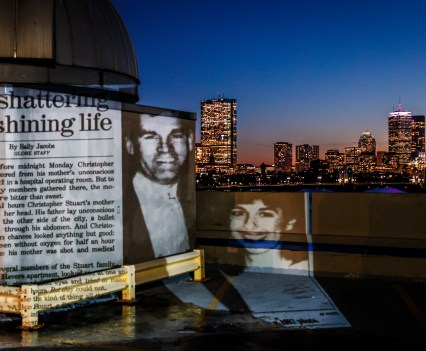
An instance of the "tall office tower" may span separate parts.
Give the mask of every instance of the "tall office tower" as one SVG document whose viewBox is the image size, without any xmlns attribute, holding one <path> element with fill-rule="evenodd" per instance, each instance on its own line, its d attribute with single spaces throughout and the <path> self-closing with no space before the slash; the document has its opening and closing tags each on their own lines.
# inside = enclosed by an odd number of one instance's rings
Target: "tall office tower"
<svg viewBox="0 0 426 351">
<path fill-rule="evenodd" d="M 412 117 L 411 112 L 402 109 L 401 104 L 397 110 L 389 113 L 388 124 L 388 136 L 389 152 L 395 153 L 395 159 L 396 161 L 393 167 L 398 169 L 402 169 L 402 167 L 410 162 L 412 147 Z"/>
<path fill-rule="evenodd" d="M 274 145 L 274 159 L 275 169 L 278 171 L 282 171 L 286 172 L 291 171 L 292 165 L 292 159 L 293 149 L 292 144 L 291 144 L 287 142 L 276 142 Z"/>
<path fill-rule="evenodd" d="M 351 168 L 354 172 L 358 172 L 360 168 L 360 166 L 361 154 L 363 149 L 359 147 L 345 147 L 345 164 L 346 166 Z"/>
<path fill-rule="evenodd" d="M 419 152 L 419 155 L 417 157 L 417 162 L 420 170 L 426 170 L 426 152 Z M 426 181 L 425 176 L 426 178 L 426 174 L 424 171 L 423 176 L 423 181 Z"/>
<path fill-rule="evenodd" d="M 206 171 L 206 167 L 212 163 L 211 151 L 209 146 L 204 146 L 200 143 L 196 143 L 195 146 L 195 167 L 196 173 L 202 173 Z"/>
<path fill-rule="evenodd" d="M 385 162 L 386 154 L 388 152 L 384 151 L 377 151 L 376 156 L 376 162 L 377 166 L 384 166 Z"/>
<path fill-rule="evenodd" d="M 420 152 L 425 152 L 425 116 L 423 115 L 416 115 L 412 116 L 412 149 L 413 155 L 414 157 L 418 157 Z"/>
<path fill-rule="evenodd" d="M 361 154 L 359 157 L 359 171 L 364 172 L 369 172 L 373 171 L 376 165 L 376 141 L 370 130 L 365 130 L 361 135 L 358 142 L 358 148 L 361 149 Z"/>
<path fill-rule="evenodd" d="M 319 146 L 317 145 L 312 145 L 305 144 L 301 145 L 297 145 L 296 148 L 296 162 L 309 162 L 314 160 L 319 159 Z"/>
<path fill-rule="evenodd" d="M 363 149 L 363 153 L 373 155 L 377 154 L 376 153 L 376 141 L 374 137 L 371 132 L 372 131 L 366 130 L 361 135 L 358 142 L 358 147 Z"/>
<path fill-rule="evenodd" d="M 201 145 L 211 147 L 212 156 L 215 168 L 220 168 L 225 171 L 232 171 L 237 162 L 237 104 L 236 99 L 216 98 L 218 99 L 204 100 L 201 101 Z"/>
<path fill-rule="evenodd" d="M 339 152 L 339 150 L 334 149 L 330 149 L 326 151 L 325 156 L 325 161 L 327 161 L 329 165 L 329 169 L 330 171 L 342 169 L 344 166 L 344 154 Z"/>
</svg>

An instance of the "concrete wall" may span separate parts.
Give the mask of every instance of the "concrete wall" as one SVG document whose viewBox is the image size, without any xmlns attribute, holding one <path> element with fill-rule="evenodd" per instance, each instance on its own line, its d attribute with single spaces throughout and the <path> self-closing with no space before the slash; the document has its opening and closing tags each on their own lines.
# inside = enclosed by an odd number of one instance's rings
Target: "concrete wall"
<svg viewBox="0 0 426 351">
<path fill-rule="evenodd" d="M 280 240 L 282 244 L 278 250 L 286 250 L 287 256 L 296 255 L 303 256 L 303 251 L 309 254 L 309 268 L 314 275 L 334 275 L 352 277 L 377 276 L 391 278 L 406 278 L 422 280 L 426 278 L 426 198 L 423 194 L 322 193 L 305 194 L 301 193 L 277 193 L 207 192 L 197 192 L 197 245 L 205 249 L 207 262 L 245 265 L 241 252 L 244 248 L 236 244 L 230 229 L 228 212 L 238 203 L 255 199 L 271 199 L 282 207 L 282 215 L 287 222 L 291 218 L 297 218 L 298 225 L 289 230 L 281 230 Z M 266 261 L 256 265 L 265 268 L 279 268 L 294 273 L 290 265 L 278 264 L 279 260 Z M 303 271 L 296 269 L 296 274 Z"/>
<path fill-rule="evenodd" d="M 355 193 L 313 193 L 312 198 L 312 237 L 314 252 L 314 269 L 316 274 L 336 274 L 348 276 L 376 276 L 426 279 L 426 196 L 422 194 L 387 194 Z"/>
</svg>

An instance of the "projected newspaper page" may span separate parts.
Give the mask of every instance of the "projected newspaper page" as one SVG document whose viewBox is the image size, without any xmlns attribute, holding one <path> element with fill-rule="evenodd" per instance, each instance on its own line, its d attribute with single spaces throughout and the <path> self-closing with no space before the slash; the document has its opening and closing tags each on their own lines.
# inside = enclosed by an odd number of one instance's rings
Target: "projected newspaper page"
<svg viewBox="0 0 426 351">
<path fill-rule="evenodd" d="M 21 91 L 18 97 L 13 90 L 0 95 L 0 284 L 18 284 L 53 280 L 105 269 L 122 264 L 121 141 L 121 111 L 111 107 L 108 101 L 95 97 L 79 97 L 71 95 L 29 91 L 23 95 Z"/>
</svg>

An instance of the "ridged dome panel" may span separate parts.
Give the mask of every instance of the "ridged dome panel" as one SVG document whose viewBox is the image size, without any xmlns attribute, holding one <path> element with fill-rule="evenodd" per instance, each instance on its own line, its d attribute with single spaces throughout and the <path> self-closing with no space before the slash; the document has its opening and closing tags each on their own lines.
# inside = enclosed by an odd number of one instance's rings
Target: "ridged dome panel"
<svg viewBox="0 0 426 351">
<path fill-rule="evenodd" d="M 137 102 L 139 79 L 137 61 L 133 46 L 125 25 L 110 0 L 0 0 L 0 32 L 1 42 L 7 43 L 0 51 L 0 81 L 4 83 L 53 85 L 58 86 L 63 90 L 70 86 L 75 91 L 76 87 L 94 89 L 107 92 L 114 98 L 129 102 Z M 40 43 L 49 43 L 44 50 L 40 50 Z M 20 51 L 26 55 L 20 56 Z"/>
</svg>

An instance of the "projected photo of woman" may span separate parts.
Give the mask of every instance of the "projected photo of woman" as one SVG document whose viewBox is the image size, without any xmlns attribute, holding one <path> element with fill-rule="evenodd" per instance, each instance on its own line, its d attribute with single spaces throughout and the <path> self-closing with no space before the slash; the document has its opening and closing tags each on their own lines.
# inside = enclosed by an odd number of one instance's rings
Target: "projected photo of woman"
<svg viewBox="0 0 426 351">
<path fill-rule="evenodd" d="M 269 199 L 265 197 L 263 198 L 257 198 L 243 202 L 237 202 L 230 212 L 229 225 L 232 237 L 237 240 L 240 247 L 244 248 L 245 266 L 253 266 L 301 270 L 308 271 L 308 251 L 303 249 L 303 243 L 293 243 L 285 238 L 286 232 L 291 231 L 296 224 L 297 219 L 286 216 L 282 208 Z M 306 237 L 302 240 L 306 242 Z"/>
</svg>

